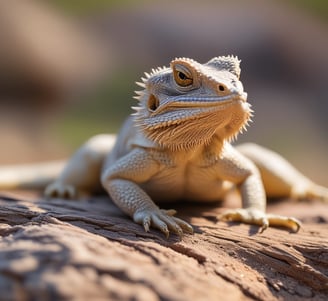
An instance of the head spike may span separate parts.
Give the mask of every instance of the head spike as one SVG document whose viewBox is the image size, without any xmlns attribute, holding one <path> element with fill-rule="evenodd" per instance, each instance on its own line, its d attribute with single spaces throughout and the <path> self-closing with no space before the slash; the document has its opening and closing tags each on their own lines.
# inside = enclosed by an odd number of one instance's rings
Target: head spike
<svg viewBox="0 0 328 301">
<path fill-rule="evenodd" d="M 143 95 L 144 93 L 144 91 L 141 91 L 137 90 L 133 92 L 139 96 Z"/>
<path fill-rule="evenodd" d="M 142 88 L 145 88 L 146 86 L 144 82 L 136 82 L 136 84 Z"/>
<path fill-rule="evenodd" d="M 141 107 L 137 106 L 132 106 L 131 108 L 136 111 L 137 111 L 137 112 L 141 110 Z"/>
<path fill-rule="evenodd" d="M 240 67 L 240 61 L 237 56 L 233 56 L 229 55 L 230 56 L 219 56 L 212 59 L 208 62 L 205 65 L 213 67 L 220 70 L 226 70 L 234 74 L 238 77 L 239 79 L 241 70 Z"/>
</svg>

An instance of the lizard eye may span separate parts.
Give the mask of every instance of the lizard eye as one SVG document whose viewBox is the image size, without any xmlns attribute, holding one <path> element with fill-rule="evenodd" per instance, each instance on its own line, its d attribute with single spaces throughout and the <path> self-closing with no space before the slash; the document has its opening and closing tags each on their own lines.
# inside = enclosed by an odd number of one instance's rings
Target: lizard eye
<svg viewBox="0 0 328 301">
<path fill-rule="evenodd" d="M 185 66 L 181 65 L 175 65 L 173 69 L 174 79 L 177 84 L 182 87 L 186 87 L 192 85 L 193 81 L 192 75 L 191 73 Z"/>
</svg>

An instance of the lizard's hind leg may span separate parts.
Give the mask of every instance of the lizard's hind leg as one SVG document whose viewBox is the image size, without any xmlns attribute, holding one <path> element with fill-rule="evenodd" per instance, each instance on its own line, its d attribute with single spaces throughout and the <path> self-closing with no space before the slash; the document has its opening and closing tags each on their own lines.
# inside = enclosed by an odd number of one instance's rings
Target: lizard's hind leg
<svg viewBox="0 0 328 301">
<path fill-rule="evenodd" d="M 268 197 L 290 197 L 298 199 L 320 199 L 328 203 L 328 188 L 323 187 L 314 183 L 299 171 L 280 155 L 270 150 L 255 144 L 247 143 L 237 146 L 238 151 L 253 161 L 260 171 L 265 190 Z"/>
<path fill-rule="evenodd" d="M 73 198 L 78 195 L 87 193 L 98 192 L 102 190 L 101 186 L 100 177 L 102 166 L 105 158 L 112 149 L 115 143 L 116 138 L 115 135 L 97 135 L 88 140 L 70 159 L 57 179 L 51 184 L 46 187 L 45 191 L 45 195 L 49 197 L 54 197 Z"/>
</svg>

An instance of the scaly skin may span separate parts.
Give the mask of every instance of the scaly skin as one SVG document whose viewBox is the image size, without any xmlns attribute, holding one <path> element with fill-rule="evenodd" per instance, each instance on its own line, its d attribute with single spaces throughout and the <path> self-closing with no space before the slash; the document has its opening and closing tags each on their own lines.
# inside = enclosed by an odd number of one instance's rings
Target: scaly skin
<svg viewBox="0 0 328 301">
<path fill-rule="evenodd" d="M 167 236 L 172 232 L 180 235 L 184 232 L 192 233 L 193 229 L 188 223 L 174 216 L 175 210 L 162 210 L 154 203 L 184 200 L 203 202 L 216 201 L 223 198 L 232 187 L 237 187 L 242 195 L 242 208 L 225 212 L 220 218 L 224 219 L 259 225 L 262 231 L 269 226 L 281 226 L 297 231 L 301 224 L 296 218 L 266 214 L 266 193 L 273 196 L 302 198 L 311 197 L 328 200 L 328 190 L 313 183 L 278 155 L 258 146 L 249 144 L 235 148 L 229 143 L 247 124 L 251 116 L 251 109 L 239 78 L 240 74 L 239 60 L 231 56 L 214 58 L 204 65 L 190 59 L 182 58 L 173 60 L 169 67 L 158 68 L 145 76 L 139 84 L 144 90 L 137 93 L 138 106 L 134 108 L 136 112 L 127 120 L 115 142 L 113 136 L 109 135 L 96 136 L 88 142 L 75 154 L 57 180 L 46 188 L 47 196 L 75 197 L 78 191 L 92 191 L 100 189 L 100 184 L 108 193 L 116 205 L 148 231 L 152 227 L 159 229 Z"/>
</svg>

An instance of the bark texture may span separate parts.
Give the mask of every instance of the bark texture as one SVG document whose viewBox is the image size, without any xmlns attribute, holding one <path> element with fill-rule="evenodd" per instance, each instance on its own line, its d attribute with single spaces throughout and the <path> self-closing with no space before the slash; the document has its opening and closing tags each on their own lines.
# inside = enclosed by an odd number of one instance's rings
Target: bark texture
<svg viewBox="0 0 328 301">
<path fill-rule="evenodd" d="M 154 230 L 148 233 L 129 219 L 105 196 L 76 201 L 69 201 L 58 199 L 48 200 L 29 192 L 3 193 L 0 199 L 0 300 L 137 300 L 266 300 L 328 300 L 328 204 L 313 203 L 275 203 L 269 206 L 268 211 L 292 215 L 301 219 L 305 223 L 299 233 L 291 233 L 285 230 L 270 228 L 260 235 L 257 227 L 217 221 L 217 215 L 225 209 L 216 205 L 172 204 L 179 216 L 192 224 L 195 230 L 195 235 L 186 235 L 181 239 L 174 235 L 167 239 L 160 233 Z M 235 206 L 233 197 L 230 206 Z"/>
</svg>

